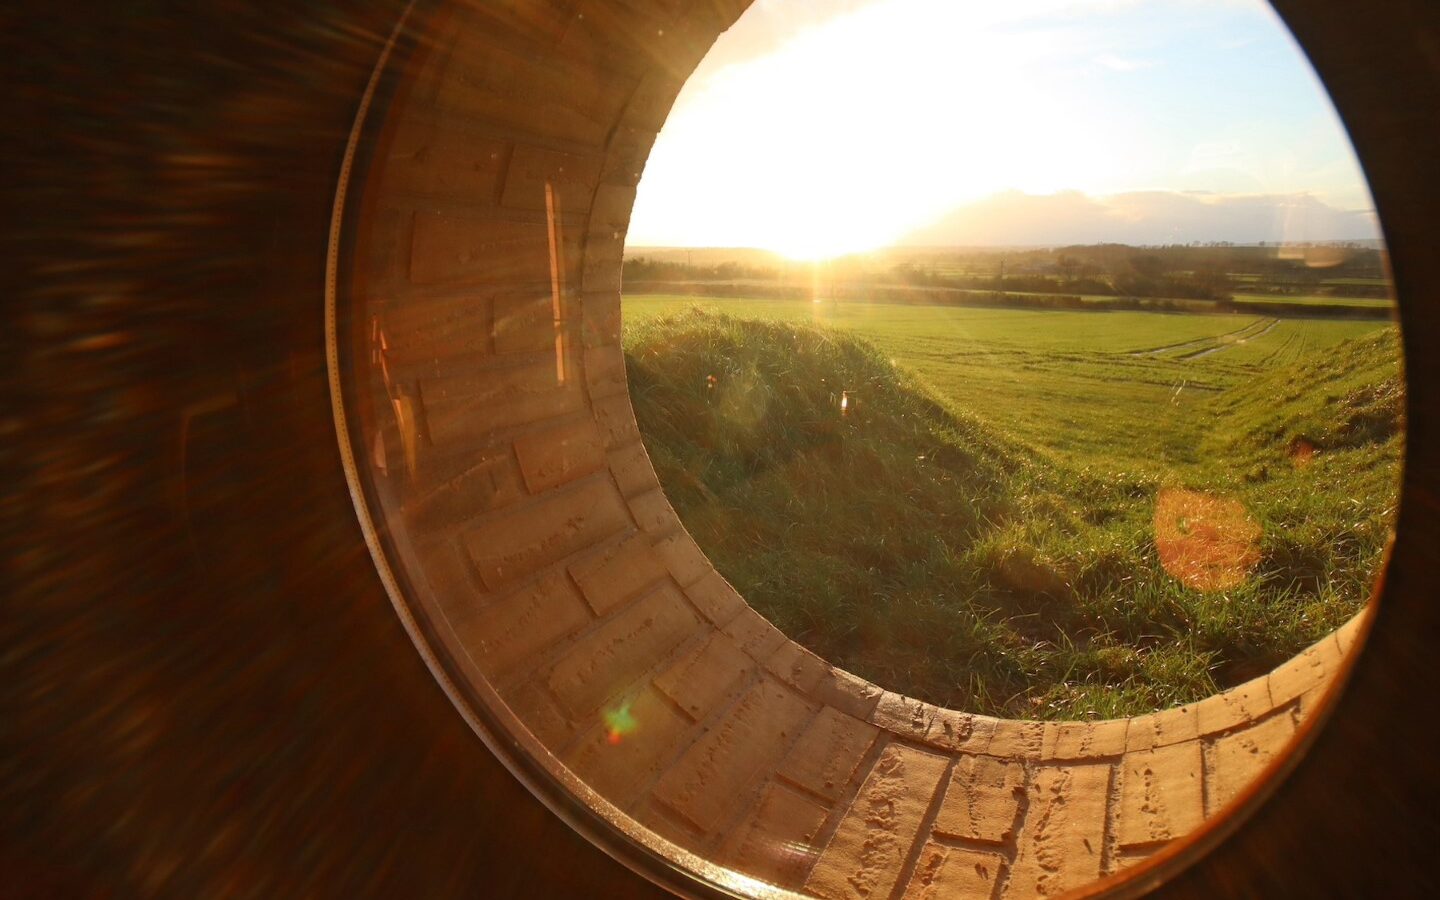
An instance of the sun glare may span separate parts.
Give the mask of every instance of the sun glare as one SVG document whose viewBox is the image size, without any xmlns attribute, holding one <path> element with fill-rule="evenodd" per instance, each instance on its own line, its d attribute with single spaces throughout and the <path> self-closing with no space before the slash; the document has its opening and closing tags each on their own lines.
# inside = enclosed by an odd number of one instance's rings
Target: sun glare
<svg viewBox="0 0 1440 900">
<path fill-rule="evenodd" d="M 656 145 L 636 209 L 647 214 L 636 228 L 663 221 L 686 232 L 684 243 L 699 246 L 754 245 L 807 261 L 889 245 L 957 204 L 1005 187 L 1061 188 L 1073 171 L 1102 164 L 1109 154 L 1105 143 L 1067 147 L 1063 159 L 1055 152 L 1054 133 L 1064 133 L 1086 105 L 1063 89 L 1033 84 L 1026 68 L 1056 52 L 1053 36 L 1032 31 L 1005 34 L 996 15 L 969 4 L 926 0 L 884 0 L 808 30 L 769 54 L 725 67 L 705 78 L 680 102 Z M 717 172 L 712 180 L 685 178 L 687 172 Z M 728 172 L 745 172 L 745 185 L 737 186 Z"/>
<path fill-rule="evenodd" d="M 1339 185 L 1343 209 L 1369 208 L 1368 197 L 1352 157 L 1345 147 L 1316 83 L 1303 83 L 1304 62 L 1296 53 L 1300 81 L 1254 90 L 1267 71 L 1233 35 L 1274 26 L 1268 6 L 1248 0 L 1198 9 L 1179 0 L 1116 4 L 1113 0 L 1037 0 L 1021 4 L 941 0 L 877 0 L 835 8 L 780 0 L 761 0 L 717 45 L 685 88 L 656 143 L 639 188 L 629 240 L 632 246 L 754 247 L 809 261 L 905 243 L 930 243 L 924 230 L 958 210 L 1008 192 L 1020 198 L 1074 192 L 1086 200 L 1131 191 L 1160 191 L 1178 197 L 1278 194 Z M 1293 142 L 1295 116 L 1324 141 Z M 1159 28 L 1146 18 L 1157 5 L 1170 13 Z M 1123 204 L 1102 214 L 1119 227 L 1125 222 Z M 1206 95 L 1193 92 L 1217 78 L 1222 86 Z"/>
</svg>

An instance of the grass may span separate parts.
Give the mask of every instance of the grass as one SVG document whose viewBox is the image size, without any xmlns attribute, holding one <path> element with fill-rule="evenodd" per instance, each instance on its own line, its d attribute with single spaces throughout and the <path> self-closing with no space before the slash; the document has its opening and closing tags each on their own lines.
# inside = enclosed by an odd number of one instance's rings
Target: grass
<svg viewBox="0 0 1440 900">
<path fill-rule="evenodd" d="M 727 300 L 705 303 L 647 297 L 625 299 L 627 363 L 642 433 L 667 491 L 690 530 L 726 577 L 785 632 L 832 661 L 888 687 L 947 706 L 1002 715 L 1053 718 L 1129 715 L 1197 699 L 1265 671 L 1344 621 L 1364 600 L 1388 535 L 1400 450 L 1398 348 L 1392 327 L 1377 323 L 1132 313 L 1096 313 Z M 1194 495 L 1234 504 L 1258 526 L 1235 583 L 1203 589 L 1167 568 L 1156 513 L 1172 498 Z M 1194 511 L 1165 524 L 1188 547 L 1214 523 Z M 1215 352 L 1178 356 L 1163 349 L 1181 344 Z"/>
</svg>

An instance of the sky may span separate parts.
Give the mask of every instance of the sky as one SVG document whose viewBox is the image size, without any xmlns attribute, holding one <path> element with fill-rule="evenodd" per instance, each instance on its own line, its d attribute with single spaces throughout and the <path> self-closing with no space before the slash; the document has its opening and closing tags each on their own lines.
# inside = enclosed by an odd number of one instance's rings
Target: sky
<svg viewBox="0 0 1440 900">
<path fill-rule="evenodd" d="M 1312 68 L 1269 5 L 1252 0 L 759 0 L 722 36 L 685 87 L 658 139 L 640 184 L 628 240 L 630 246 L 762 247 L 800 258 L 816 258 L 892 245 L 1054 244 L 1114 240 L 1135 243 L 1361 239 L 1378 237 L 1372 201 L 1348 139 Z"/>
</svg>

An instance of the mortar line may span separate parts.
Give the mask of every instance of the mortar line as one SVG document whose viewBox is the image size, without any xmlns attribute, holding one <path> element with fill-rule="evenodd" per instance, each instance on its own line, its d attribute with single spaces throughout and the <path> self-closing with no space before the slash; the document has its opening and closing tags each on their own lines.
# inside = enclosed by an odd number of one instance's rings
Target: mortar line
<svg viewBox="0 0 1440 900">
<path fill-rule="evenodd" d="M 707 734 L 735 708 L 741 700 L 760 680 L 759 666 L 757 666 L 737 680 L 739 687 L 733 690 L 707 715 L 694 721 L 690 730 L 693 736 L 689 741 L 681 742 L 681 746 L 666 759 L 662 765 L 657 766 L 654 774 L 637 788 L 635 804 L 650 796 L 655 786 L 703 736 Z"/>
<path fill-rule="evenodd" d="M 819 860 L 835 836 L 885 749 L 894 741 L 890 732 L 881 729 L 863 755 L 849 781 L 832 804 L 830 813 L 815 838 L 815 854 L 804 868 L 800 882 L 802 886 L 807 882 Z"/>
<path fill-rule="evenodd" d="M 660 656 L 649 668 L 639 675 L 622 690 L 614 693 L 603 700 L 598 707 L 583 714 L 579 719 L 591 723 L 580 729 L 561 747 L 554 751 L 557 756 L 563 759 L 578 747 L 582 739 L 594 730 L 596 716 L 604 710 L 607 704 L 618 698 L 634 698 L 639 696 L 658 676 L 681 659 L 689 655 L 692 650 L 697 649 L 708 636 L 702 632 L 691 635 Z M 686 713 L 685 718 L 690 719 L 693 727 L 694 719 Z M 664 692 L 656 688 L 656 692 L 664 696 Z M 543 686 L 548 690 L 548 680 Z"/>
<path fill-rule="evenodd" d="M 737 811 L 725 824 L 720 827 L 710 844 L 710 848 L 717 848 L 733 835 L 736 831 L 759 806 L 767 788 L 777 781 L 778 769 L 788 757 L 813 722 L 818 718 L 819 710 L 813 708 L 803 727 L 797 729 L 795 735 L 784 744 L 782 751 L 777 757 L 768 777 L 761 780 L 759 789 L 754 791 L 751 797 L 744 802 Z M 766 676 L 762 672 L 761 681 Z"/>
<path fill-rule="evenodd" d="M 913 841 L 897 872 L 897 877 L 890 894 L 892 898 L 900 897 L 908 887 L 918 861 L 933 831 L 935 821 L 937 820 L 954 771 L 958 763 L 959 755 L 951 754 L 939 781 L 934 789 Z"/>
<path fill-rule="evenodd" d="M 668 576 L 664 576 L 612 607 L 602 616 L 594 614 L 582 591 L 568 573 L 568 565 L 575 559 L 573 555 L 563 560 L 563 580 L 575 589 L 588 614 L 586 622 L 560 637 L 525 660 L 515 664 L 516 668 L 494 679 L 497 688 L 503 691 L 512 689 L 543 672 L 552 668 L 580 642 L 629 610 L 662 587 Z M 510 597 L 539 580 L 538 578 L 526 582 L 505 596 Z M 714 630 L 703 617 L 699 617 L 700 631 Z M 676 646 L 687 644 L 694 640 L 693 636 Z"/>
<path fill-rule="evenodd" d="M 1001 873 L 997 877 L 993 896 L 1002 897 L 1008 892 L 1010 886 L 1009 882 L 1020 853 L 1020 837 L 1029 813 L 1031 791 L 1034 784 L 1035 766 L 1029 760 L 1017 760 L 1022 767 L 1023 779 L 1008 837 L 1001 842 L 1003 864 Z"/>
<path fill-rule="evenodd" d="M 1123 765 L 1108 763 L 1109 770 L 1105 795 L 1106 801 L 1100 852 L 1100 870 L 1102 877 L 1113 872 L 1119 853 L 1119 835 L 1117 823 L 1120 814 L 1122 781 L 1125 776 Z"/>
</svg>

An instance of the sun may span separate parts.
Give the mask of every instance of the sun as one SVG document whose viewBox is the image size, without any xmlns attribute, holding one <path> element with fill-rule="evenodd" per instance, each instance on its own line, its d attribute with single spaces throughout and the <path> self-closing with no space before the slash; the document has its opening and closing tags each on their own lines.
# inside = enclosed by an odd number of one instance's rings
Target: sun
<svg viewBox="0 0 1440 900">
<path fill-rule="evenodd" d="M 847 255 L 875 250 L 890 243 L 885 237 L 855 229 L 845 222 L 831 223 L 813 221 L 797 227 L 791 235 L 771 235 L 761 249 L 768 249 L 792 261 L 808 263 L 826 262 Z"/>
<path fill-rule="evenodd" d="M 657 139 L 638 189 L 631 235 L 636 244 L 763 248 L 797 260 L 819 260 L 893 245 L 954 207 L 1009 185 L 1015 171 L 1043 169 L 1036 157 L 1052 157 L 1053 132 L 1067 133 L 1069 111 L 1031 81 L 1025 64 L 1047 49 L 1046 38 L 981 36 L 946 0 L 879 0 L 855 13 L 837 17 L 797 35 L 769 53 L 724 66 L 691 80 Z M 933 28 L 916 31 L 914 21 L 933 21 Z M 1069 160 L 1083 152 L 1083 146 L 1066 152 Z M 1006 75 L 996 84 L 1002 61 Z"/>
</svg>

